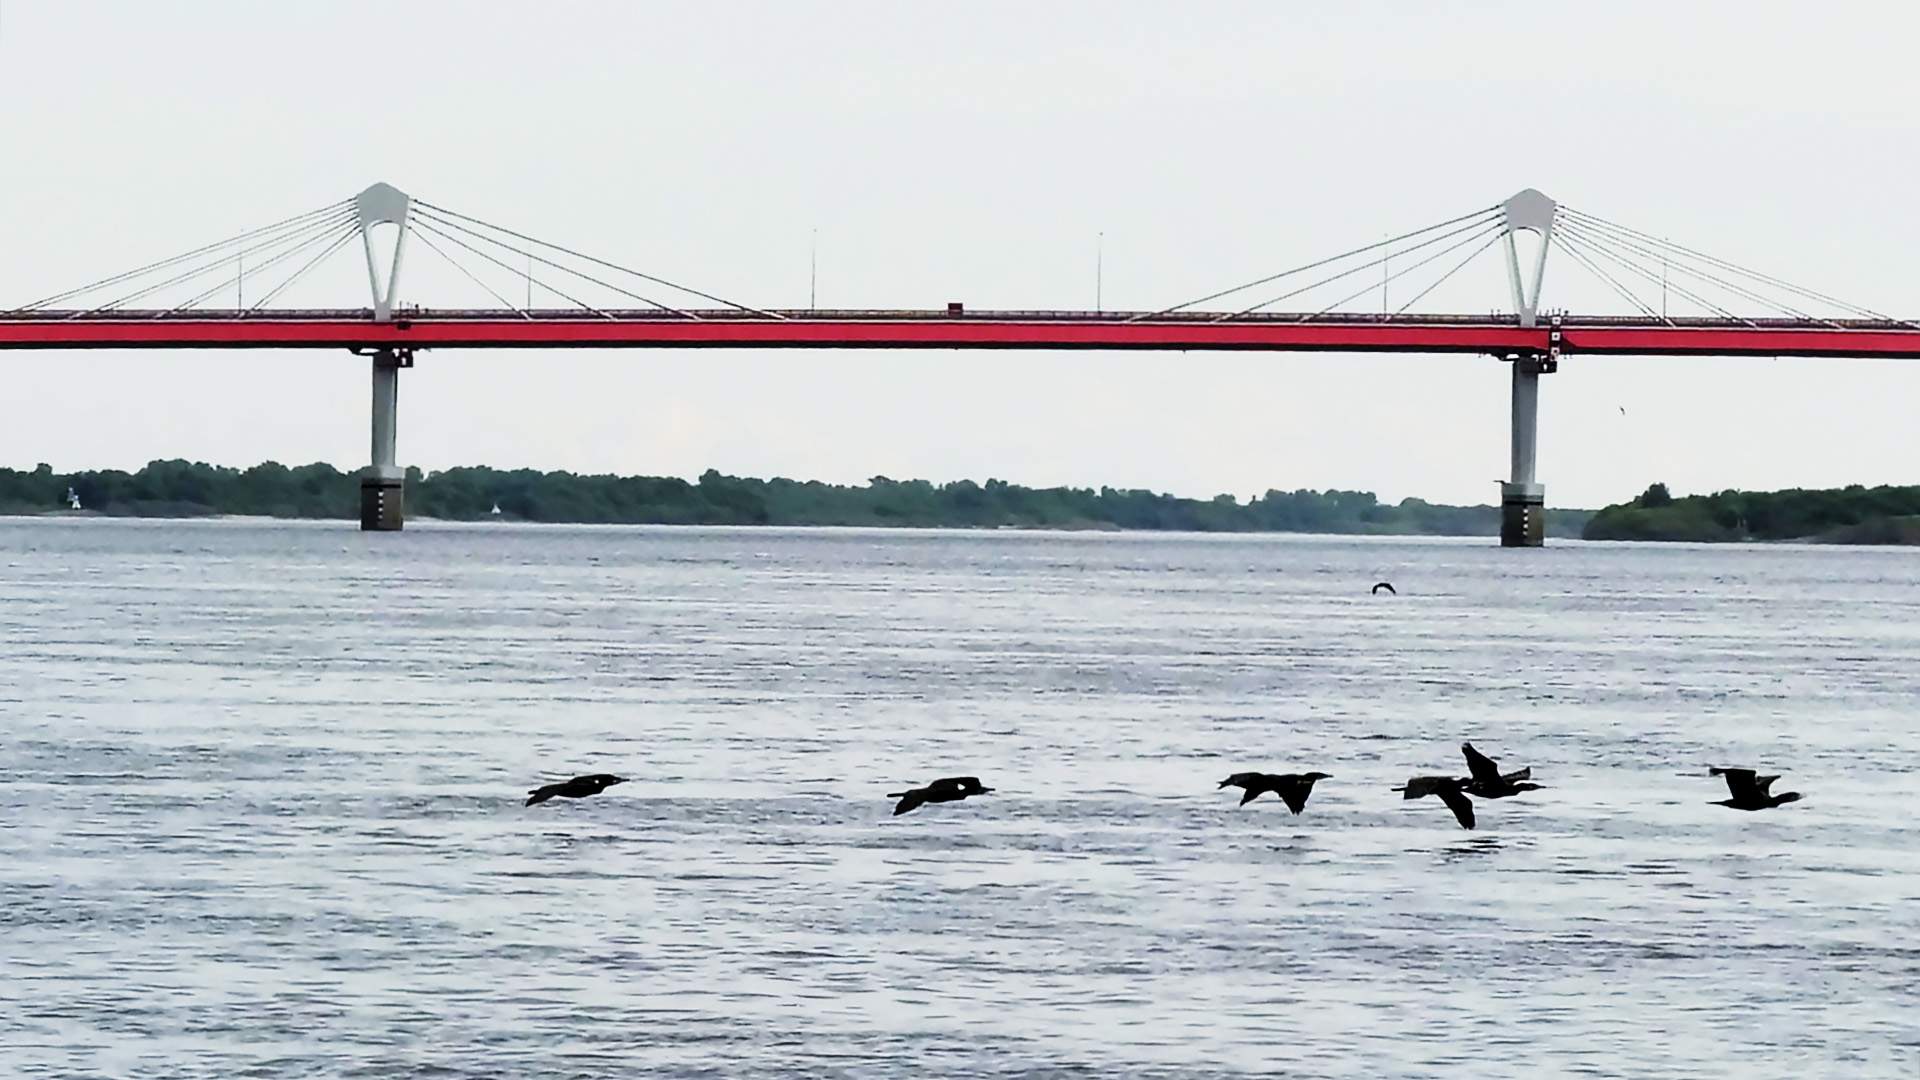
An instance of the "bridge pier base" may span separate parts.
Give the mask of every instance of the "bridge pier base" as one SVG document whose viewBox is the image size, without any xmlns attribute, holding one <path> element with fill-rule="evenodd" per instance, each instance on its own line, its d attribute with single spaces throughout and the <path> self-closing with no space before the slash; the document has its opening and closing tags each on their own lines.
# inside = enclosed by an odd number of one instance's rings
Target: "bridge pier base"
<svg viewBox="0 0 1920 1080">
<path fill-rule="evenodd" d="M 1509 483 L 1502 485 L 1501 547 L 1540 547 L 1544 545 L 1545 512 L 1544 505 L 1544 486 L 1539 484 L 1523 485 Z"/>
<path fill-rule="evenodd" d="M 404 528 L 404 471 L 396 465 L 398 372 L 413 363 L 410 350 L 382 349 L 375 351 L 372 361 L 371 462 L 361 479 L 360 522 L 362 531 L 396 531 Z"/>
<path fill-rule="evenodd" d="M 1501 547 L 1539 547 L 1544 545 L 1545 520 L 1544 487 L 1535 477 L 1539 385 L 1540 375 L 1555 370 L 1552 358 L 1521 356 L 1512 359 L 1513 371 L 1511 427 L 1511 479 L 1502 485 Z"/>
</svg>

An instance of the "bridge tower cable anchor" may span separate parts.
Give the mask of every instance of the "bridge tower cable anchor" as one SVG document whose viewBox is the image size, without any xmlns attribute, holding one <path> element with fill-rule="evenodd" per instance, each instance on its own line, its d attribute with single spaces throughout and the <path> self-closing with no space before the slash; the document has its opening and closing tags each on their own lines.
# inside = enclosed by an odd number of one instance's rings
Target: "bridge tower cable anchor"
<svg viewBox="0 0 1920 1080">
<path fill-rule="evenodd" d="M 404 527 L 404 471 L 396 464 L 398 371 L 413 364 L 413 350 L 380 346 L 372 350 L 371 461 L 361 480 L 360 518 L 362 531 L 397 531 Z M 355 198 L 356 223 L 365 249 L 373 305 L 372 314 L 374 323 L 392 323 L 405 246 L 411 223 L 412 199 L 387 183 L 375 183 Z M 373 228 L 389 224 L 397 228 L 392 257 L 382 282 L 372 237 Z"/>
<path fill-rule="evenodd" d="M 1558 370 L 1560 330 L 1558 316 L 1552 317 L 1547 351 L 1511 355 L 1512 370 L 1510 479 L 1502 485 L 1501 546 L 1506 547 L 1539 547 L 1544 543 L 1544 485 L 1537 481 L 1536 464 L 1539 376 Z M 1519 327 L 1531 329 L 1539 325 L 1539 302 L 1558 203 L 1531 187 L 1516 194 L 1502 204 L 1502 230 L 1515 310 Z M 1531 231 L 1539 238 L 1538 251 L 1529 275 L 1524 280 L 1515 235 L 1518 231 Z"/>
</svg>

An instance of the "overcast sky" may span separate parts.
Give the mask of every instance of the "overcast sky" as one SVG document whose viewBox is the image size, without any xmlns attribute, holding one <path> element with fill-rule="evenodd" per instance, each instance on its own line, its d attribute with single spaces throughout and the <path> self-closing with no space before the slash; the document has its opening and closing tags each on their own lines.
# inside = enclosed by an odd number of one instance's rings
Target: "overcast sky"
<svg viewBox="0 0 1920 1080">
<path fill-rule="evenodd" d="M 1531 185 L 1568 204 L 1883 310 L 1920 314 L 1920 67 L 1910 59 L 1920 20 L 1911 4 L 1040 3 L 88 3 L 0 0 L 0 307 L 392 182 L 418 196 L 755 304 L 805 306 L 810 236 L 817 229 L 821 306 L 1090 307 L 1096 236 L 1104 231 L 1106 307 L 1152 308 L 1483 206 Z M 1149 487 L 1193 496 L 1332 486 L 1451 501 L 1493 501 L 1507 466 L 1507 366 L 1488 358 L 1254 354 L 581 352 L 519 354 L 443 351 L 401 376 L 400 460 L 427 468 L 479 464 L 694 476 L 704 469 L 854 482 L 875 475 Z M 1663 479 L 1677 490 L 1920 482 L 1920 364 L 1830 360 L 1572 359 L 1543 384 L 1540 471 L 1552 505 L 1602 505 Z M 364 465 L 369 450 L 367 361 L 341 353 L 8 354 L 0 465 L 133 468 L 152 458 Z M 1499 264 L 1485 258 L 1449 287 L 1465 311 L 1508 306 Z M 1610 302 L 1580 268 L 1550 262 L 1544 302 L 1587 310 Z M 299 302 L 364 306 L 365 279 L 343 270 Z M 484 304 L 424 270 L 408 301 Z"/>
</svg>

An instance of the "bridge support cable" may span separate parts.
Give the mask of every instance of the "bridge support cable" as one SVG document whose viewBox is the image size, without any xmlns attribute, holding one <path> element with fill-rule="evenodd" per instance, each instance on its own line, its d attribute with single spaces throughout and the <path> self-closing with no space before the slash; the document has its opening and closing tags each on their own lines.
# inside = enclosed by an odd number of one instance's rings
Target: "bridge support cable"
<svg viewBox="0 0 1920 1080">
<path fill-rule="evenodd" d="M 236 234 L 215 242 L 198 246 L 190 250 L 44 297 L 11 309 L 0 310 L 1 315 L 18 315 L 47 308 L 117 285 L 169 269 L 202 256 L 213 255 L 215 264 L 223 264 L 234 259 L 233 249 L 260 238 L 290 230 L 298 230 L 321 219 L 331 219 L 348 211 L 352 200 L 344 200 Z"/>
<path fill-rule="evenodd" d="M 1822 319 L 1776 297 L 1769 297 L 1690 263 L 1673 261 L 1662 252 L 1632 241 L 1610 237 L 1569 220 L 1564 227 L 1570 233 L 1580 237 L 1590 244 L 1616 252 L 1627 252 L 1659 264 L 1665 272 L 1670 286 L 1672 275 L 1677 274 L 1697 283 L 1700 288 L 1716 287 L 1734 296 L 1763 305 L 1764 314 L 1781 314 L 1807 321 L 1822 322 L 1838 327 L 1830 320 Z"/>
<path fill-rule="evenodd" d="M 1390 249 L 1372 260 L 1332 274 L 1250 307 L 1216 317 L 1213 321 L 1224 321 L 1252 314 L 1281 301 L 1294 298 L 1320 287 L 1365 271 L 1383 269 L 1395 256 L 1404 256 L 1465 233 L 1474 233 L 1464 243 L 1469 243 L 1478 238 L 1482 229 L 1497 232 L 1500 228 L 1498 223 L 1490 221 L 1470 223 L 1401 249 Z M 1337 307 L 1358 297 L 1385 288 L 1391 276 L 1379 283 L 1371 283 L 1363 290 L 1337 302 L 1332 306 Z"/>
<path fill-rule="evenodd" d="M 347 217 L 342 215 L 323 219 L 291 230 L 285 230 L 231 251 L 224 251 L 207 261 L 104 302 L 72 313 L 68 318 L 79 318 L 110 313 L 179 285 L 195 282 L 215 274 L 223 275 L 216 285 L 171 308 L 177 310 L 191 306 L 226 288 L 230 281 L 237 282 L 246 269 L 247 259 L 254 258 L 256 268 L 277 263 L 287 252 L 296 250 L 315 240 L 326 236 L 346 224 Z"/>
<path fill-rule="evenodd" d="M 418 236 L 419 240 L 457 271 L 490 295 L 505 308 L 518 314 L 524 319 L 529 320 L 533 317 L 529 311 L 515 304 L 448 254 L 423 230 Z M 530 273 L 522 275 L 529 285 L 529 294 L 535 282 Z"/>
<path fill-rule="evenodd" d="M 350 224 L 339 231 L 337 236 L 286 279 L 270 290 L 245 311 L 249 315 L 257 313 L 281 294 L 305 277 L 315 268 L 352 241 L 358 231 L 356 226 Z"/>
<path fill-rule="evenodd" d="M 463 227 L 426 210 L 422 210 L 416 221 L 416 225 L 521 278 L 531 284 L 548 290 L 589 312 L 611 320 L 614 316 L 548 283 L 534 278 L 530 271 L 523 271 L 464 240 L 457 233 L 475 241 L 492 244 L 531 263 L 537 263 L 601 286 L 623 296 L 640 301 L 652 307 L 691 319 L 700 318 L 694 314 L 620 287 L 515 246 Z"/>
<path fill-rule="evenodd" d="M 655 275 L 593 256 L 565 246 L 547 241 L 447 208 L 422 201 L 417 204 L 423 211 L 431 212 L 443 226 L 462 228 L 479 236 L 478 230 L 485 230 L 543 249 L 722 305 L 746 313 L 770 319 L 784 320 L 787 316 L 741 303 Z M 565 266 L 533 256 L 535 260 L 629 296 L 640 297 Z M 523 255 L 529 253 L 492 237 L 484 237 L 493 243 Z M 672 306 L 645 301 L 663 309 L 685 314 Z"/>
<path fill-rule="evenodd" d="M 1919 330 L 1920 323 L 1896 317 L 1741 265 L 1594 215 L 1569 209 L 1568 213 L 1578 225 L 1619 240 L 1632 240 L 1657 250 L 1661 258 L 1678 262 L 1694 261 L 1745 279 L 1758 285 L 1770 286 L 1801 298 L 1829 305 L 1853 316 L 1883 321 Z"/>
<path fill-rule="evenodd" d="M 1725 319 L 1742 323 L 1749 327 L 1758 326 L 1752 319 L 1734 314 L 1731 310 L 1671 280 L 1671 273 L 1664 275 L 1644 265 L 1593 234 L 1576 228 L 1567 228 L 1565 234 L 1578 240 L 1592 253 L 1617 267 L 1667 291 L 1671 291 Z"/>
<path fill-rule="evenodd" d="M 1492 221 L 1502 208 L 1492 206 L 1430 225 L 1393 237 L 1361 246 L 1339 254 L 1319 259 L 1166 307 L 1130 317 L 1129 322 L 1148 320 L 1173 314 L 1292 276 L 1341 263 L 1345 260 L 1393 246 L 1427 234 L 1458 225 L 1465 225 L 1469 229 Z M 1303 289 L 1249 309 L 1248 312 L 1297 294 Z M 1344 274 L 1325 280 L 1335 280 Z"/>
<path fill-rule="evenodd" d="M 315 246 L 329 255 L 357 232 L 352 222 L 338 222 L 330 227 L 307 234 L 296 242 L 260 260 L 257 264 L 247 267 L 248 273 L 261 274 Z M 229 281 L 222 280 L 155 316 L 160 317 L 191 309 L 229 287 Z"/>
<path fill-rule="evenodd" d="M 1476 232 L 1409 265 L 1391 271 L 1379 283 L 1371 283 L 1365 288 L 1343 297 L 1315 313 L 1304 315 L 1298 321 L 1304 322 L 1326 316 L 1344 305 L 1378 290 L 1383 292 L 1388 285 L 1470 244 L 1481 241 L 1481 246 L 1402 307 L 1401 312 L 1436 288 L 1479 254 L 1499 241 L 1505 230 L 1498 224 L 1489 224 Z M 1389 265 L 1384 259 L 1370 265 L 1384 268 Z M 1397 254 L 1405 254 L 1418 249 L 1410 248 Z"/>
<path fill-rule="evenodd" d="M 1504 234 L 1499 228 L 1490 231 L 1482 245 L 1471 252 L 1419 292 L 1395 310 L 1392 314 L 1399 315 L 1405 314 L 1410 308 L 1458 273 L 1467 265 L 1501 240 Z"/>
<path fill-rule="evenodd" d="M 1553 238 L 1552 243 L 1585 268 L 1597 278 L 1611 287 L 1616 293 L 1650 317 L 1672 326 L 1672 320 L 1654 309 L 1585 254 L 1563 233 Z"/>
<path fill-rule="evenodd" d="M 547 290 L 590 313 L 604 319 L 613 320 L 614 316 L 580 299 L 550 283 L 536 278 L 529 272 L 523 271 L 437 227 L 424 214 L 414 222 L 415 227 L 423 231 L 423 240 L 427 233 L 435 235 L 508 272 L 522 278 L 531 285 Z M 652 306 L 670 311 L 675 310 L 650 300 L 645 300 Z"/>
</svg>

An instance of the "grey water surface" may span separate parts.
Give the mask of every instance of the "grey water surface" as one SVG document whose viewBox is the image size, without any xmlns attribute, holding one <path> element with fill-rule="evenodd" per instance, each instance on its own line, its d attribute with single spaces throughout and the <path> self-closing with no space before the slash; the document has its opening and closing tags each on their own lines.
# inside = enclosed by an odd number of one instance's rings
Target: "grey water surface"
<svg viewBox="0 0 1920 1080">
<path fill-rule="evenodd" d="M 1556 544 L 1503 552 L 1487 541 L 890 531 L 411 525 L 403 534 L 360 534 L 346 524 L 0 519 L 0 1076 L 1327 1076 L 1920 1076 L 1920 551 L 1810 547 Z M 1415 773 L 1460 772 L 1463 738 L 1549 787 L 1479 807 L 1480 828 L 1464 832 L 1435 799 L 1404 802 L 1387 789 Z M 1707 763 L 1762 765 L 1807 800 L 1757 815 L 1722 808 Z M 1270 797 L 1244 808 L 1215 782 L 1241 769 L 1331 772 L 1298 818 Z M 947 774 L 979 774 L 996 793 L 892 818 L 887 792 Z M 527 787 L 588 770 L 635 778 L 597 798 L 522 807 Z"/>
</svg>

